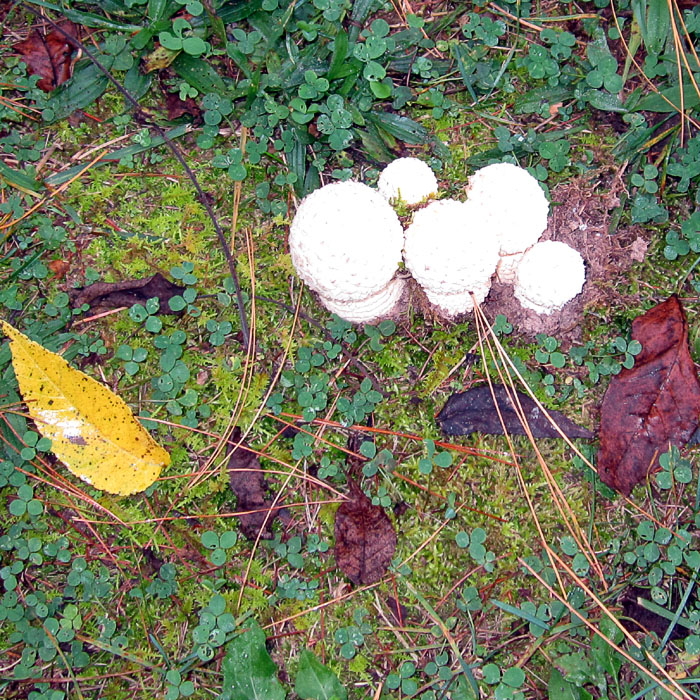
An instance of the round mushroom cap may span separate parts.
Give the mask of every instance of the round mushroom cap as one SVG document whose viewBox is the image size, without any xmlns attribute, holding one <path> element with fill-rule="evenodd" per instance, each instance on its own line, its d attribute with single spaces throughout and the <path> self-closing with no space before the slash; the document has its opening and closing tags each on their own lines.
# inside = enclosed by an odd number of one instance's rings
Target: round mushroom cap
<svg viewBox="0 0 700 700">
<path fill-rule="evenodd" d="M 538 241 L 547 226 L 549 204 L 539 182 L 526 170 L 510 163 L 496 163 L 477 170 L 469 179 L 467 190 L 467 201 L 476 202 L 486 211 L 491 220 L 490 229 L 499 241 L 501 254 L 512 254 L 524 251 Z"/>
<path fill-rule="evenodd" d="M 383 197 L 370 187 L 358 182 L 346 181 L 326 185 L 309 194 L 300 204 L 290 228 L 289 242 L 292 261 L 298 274 L 309 287 L 324 297 L 338 301 L 350 301 L 364 299 L 385 287 L 392 278 L 400 262 L 403 243 L 403 229 L 395 212 Z"/>
<path fill-rule="evenodd" d="M 499 258 L 497 239 L 488 233 L 488 221 L 482 209 L 469 202 L 464 203 L 454 200 L 442 200 L 433 202 L 415 213 L 412 223 L 405 232 L 404 257 L 406 266 L 430 298 L 430 294 L 447 295 L 475 291 L 486 285 L 488 289 Z"/>
<path fill-rule="evenodd" d="M 581 292 L 585 281 L 585 267 L 583 259 L 579 252 L 562 242 L 554 241 L 543 241 L 535 245 L 525 253 L 517 268 L 514 294 L 522 306 L 533 310 L 541 314 L 549 314 L 559 309 Z"/>
<path fill-rule="evenodd" d="M 401 302 L 406 285 L 406 280 L 402 278 L 397 278 L 392 280 L 380 291 L 362 300 L 342 302 L 331 299 L 320 297 L 321 302 L 330 312 L 351 323 L 366 324 L 400 313 L 403 306 Z"/>
<path fill-rule="evenodd" d="M 381 173 L 377 185 L 378 191 L 389 201 L 399 199 L 408 204 L 417 204 L 430 195 L 437 193 L 438 189 L 438 183 L 435 175 L 430 167 L 424 162 L 416 158 L 407 157 L 397 159 L 388 164 Z"/>
</svg>

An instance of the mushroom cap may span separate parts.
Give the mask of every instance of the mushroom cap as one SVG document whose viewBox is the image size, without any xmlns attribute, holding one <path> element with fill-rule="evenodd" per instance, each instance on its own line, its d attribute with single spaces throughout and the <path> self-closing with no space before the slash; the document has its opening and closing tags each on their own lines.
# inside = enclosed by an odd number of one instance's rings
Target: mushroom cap
<svg viewBox="0 0 700 700">
<path fill-rule="evenodd" d="M 326 308 L 348 322 L 362 324 L 372 323 L 388 316 L 398 313 L 402 310 L 400 302 L 406 287 L 406 280 L 402 278 L 397 278 L 391 280 L 384 288 L 363 300 L 342 302 L 331 299 L 320 297 L 321 301 Z"/>
<path fill-rule="evenodd" d="M 585 281 L 585 267 L 583 259 L 579 252 L 562 242 L 556 241 L 544 241 L 536 244 L 524 254 L 517 268 L 514 294 L 522 306 L 533 310 L 541 314 L 549 314 L 559 309 L 581 292 Z"/>
<path fill-rule="evenodd" d="M 539 182 L 526 170 L 510 163 L 496 163 L 477 170 L 469 179 L 467 190 L 467 201 L 477 202 L 487 213 L 491 220 L 490 229 L 499 241 L 501 254 L 512 254 L 524 251 L 537 242 L 547 226 L 549 204 Z"/>
<path fill-rule="evenodd" d="M 430 167 L 424 162 L 419 159 L 411 157 L 397 159 L 388 164 L 380 174 L 377 186 L 379 193 L 389 201 L 399 199 L 408 204 L 417 204 L 430 195 L 438 192 L 438 183 L 435 175 Z"/>
<path fill-rule="evenodd" d="M 298 274 L 309 287 L 324 297 L 338 301 L 361 300 L 381 290 L 392 278 L 400 262 L 403 243 L 403 231 L 397 215 L 384 198 L 371 188 L 359 182 L 347 181 L 326 185 L 309 194 L 300 204 L 290 228 L 289 242 L 292 261 Z"/>
<path fill-rule="evenodd" d="M 484 284 L 466 292 L 460 292 L 452 294 L 440 294 L 432 292 L 428 290 L 424 290 L 428 299 L 440 315 L 445 317 L 450 318 L 472 311 L 474 307 L 472 296 L 473 294 L 477 304 L 481 304 L 485 299 L 489 292 L 490 288 L 490 282 L 485 282 Z"/>
<path fill-rule="evenodd" d="M 448 295 L 467 292 L 490 287 L 490 277 L 494 273 L 499 258 L 497 239 L 488 233 L 489 221 L 481 208 L 469 202 L 464 203 L 454 200 L 442 200 L 432 202 L 414 214 L 413 222 L 405 232 L 404 258 L 406 266 L 428 295 Z"/>
</svg>

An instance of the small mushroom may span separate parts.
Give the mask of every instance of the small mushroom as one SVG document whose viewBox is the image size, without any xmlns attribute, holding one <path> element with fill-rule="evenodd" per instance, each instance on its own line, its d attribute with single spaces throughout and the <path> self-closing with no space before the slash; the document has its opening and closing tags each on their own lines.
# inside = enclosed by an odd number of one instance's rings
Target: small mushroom
<svg viewBox="0 0 700 700">
<path fill-rule="evenodd" d="M 438 189 L 438 183 L 435 175 L 430 167 L 424 162 L 414 157 L 406 157 L 394 160 L 386 166 L 380 175 L 377 185 L 378 191 L 390 202 L 400 200 L 410 205 L 417 204 L 428 197 L 437 193 Z"/>
<path fill-rule="evenodd" d="M 550 314 L 560 309 L 569 301 L 582 291 L 585 280 L 585 267 L 583 259 L 579 252 L 562 242 L 556 241 L 543 241 L 536 244 L 525 253 L 517 267 L 514 294 L 522 306 L 535 311 L 540 314 Z"/>
<path fill-rule="evenodd" d="M 401 259 L 403 231 L 397 215 L 385 199 L 369 186 L 353 181 L 346 181 L 327 185 L 316 190 L 305 198 L 299 206 L 290 228 L 289 243 L 292 261 L 298 274 L 312 290 L 316 291 L 326 307 L 348 321 L 370 323 L 393 312 L 392 302 L 396 305 L 402 297 L 401 284 L 391 285 Z"/>
<path fill-rule="evenodd" d="M 489 221 L 481 207 L 469 201 L 465 203 L 454 200 L 439 200 L 431 203 L 415 213 L 412 224 L 407 228 L 405 236 L 404 257 L 407 268 L 422 287 L 431 303 L 436 307 L 439 314 L 449 318 L 473 310 L 472 292 L 479 304 L 484 300 L 490 288 L 490 279 L 494 272 L 498 261 L 498 240 L 488 231 Z"/>
</svg>

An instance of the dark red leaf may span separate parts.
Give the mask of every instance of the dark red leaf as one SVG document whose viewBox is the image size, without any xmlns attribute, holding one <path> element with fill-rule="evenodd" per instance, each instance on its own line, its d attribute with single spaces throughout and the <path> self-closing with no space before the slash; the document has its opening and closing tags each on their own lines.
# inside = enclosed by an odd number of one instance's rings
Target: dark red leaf
<svg viewBox="0 0 700 700">
<path fill-rule="evenodd" d="M 168 302 L 173 296 L 181 295 L 185 288 L 170 281 L 158 272 L 153 277 L 112 283 L 98 282 L 78 290 L 72 304 L 75 308 L 87 303 L 92 312 L 107 310 L 122 307 L 130 307 L 137 303 L 145 304 L 149 298 L 158 298 L 160 302 L 159 313 L 175 313 L 170 310 Z"/>
<path fill-rule="evenodd" d="M 443 432 L 449 435 L 466 435 L 476 432 L 487 434 L 503 435 L 503 428 L 499 414 L 494 405 L 492 393 L 488 385 L 484 385 L 451 395 L 437 418 Z M 520 392 L 515 392 L 532 434 L 536 438 L 560 438 L 559 434 L 533 400 Z M 525 435 L 525 431 L 503 385 L 493 385 L 493 391 L 502 417 L 509 434 Z M 578 426 L 558 411 L 550 410 L 549 414 L 563 432 L 570 438 L 592 438 L 593 434 L 584 428 Z"/>
<path fill-rule="evenodd" d="M 645 480 L 650 469 L 658 467 L 658 456 L 668 450 L 670 444 L 682 447 L 698 428 L 700 409 L 700 385 L 688 346 L 688 335 L 686 319 L 678 298 L 674 295 L 633 321 L 631 336 L 643 345 L 632 369 L 622 371 L 612 378 L 602 404 L 598 461 L 598 472 L 604 483 L 628 496 L 636 484 Z"/>
<path fill-rule="evenodd" d="M 387 571 L 395 550 L 397 540 L 395 531 L 391 522 L 383 508 L 372 505 L 370 500 L 352 480 L 350 484 L 351 489 L 350 500 L 343 503 L 337 510 L 335 522 L 335 556 L 338 567 L 354 584 L 366 585 L 379 581 Z"/>
<path fill-rule="evenodd" d="M 46 35 L 43 34 L 36 29 L 26 40 L 16 43 L 13 48 L 21 55 L 28 68 L 29 72 L 41 76 L 37 84 L 40 89 L 49 92 L 69 79 L 72 72 L 72 63 L 70 59 L 73 48 L 69 40 L 61 33 L 55 30 Z M 66 21 L 60 25 L 63 30 L 72 36 L 77 36 L 77 27 L 70 22 Z"/>
<path fill-rule="evenodd" d="M 252 540 L 257 538 L 259 532 L 263 529 L 262 538 L 271 538 L 270 528 L 279 510 L 271 510 L 265 498 L 266 484 L 258 457 L 243 441 L 238 448 L 234 446 L 239 443 L 241 434 L 240 429 L 236 426 L 229 440 L 229 446 L 227 454 L 229 458 L 228 466 L 230 486 L 237 499 L 237 511 L 249 511 L 238 516 L 242 532 L 247 538 Z"/>
<path fill-rule="evenodd" d="M 191 97 L 187 97 L 186 100 L 182 101 L 177 93 L 166 93 L 166 98 L 167 120 L 172 121 L 181 117 L 187 113 L 196 118 L 201 117 L 201 111 L 198 105 Z"/>
</svg>

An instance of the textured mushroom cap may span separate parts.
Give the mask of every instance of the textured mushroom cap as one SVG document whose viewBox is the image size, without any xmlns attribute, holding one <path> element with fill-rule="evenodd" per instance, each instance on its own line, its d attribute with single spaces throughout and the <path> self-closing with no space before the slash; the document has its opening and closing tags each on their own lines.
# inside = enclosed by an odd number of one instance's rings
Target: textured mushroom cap
<svg viewBox="0 0 700 700">
<path fill-rule="evenodd" d="M 553 241 L 543 241 L 535 245 L 525 253 L 517 269 L 514 294 L 523 307 L 531 309 L 541 314 L 549 314 L 559 309 L 581 292 L 585 281 L 585 269 L 584 262 L 580 253 L 563 242 Z"/>
<path fill-rule="evenodd" d="M 437 192 L 438 188 L 438 182 L 431 168 L 424 162 L 416 158 L 408 157 L 397 159 L 388 164 L 381 173 L 377 185 L 378 190 L 388 201 L 399 199 L 408 204 L 417 204 L 428 196 Z"/>
<path fill-rule="evenodd" d="M 490 290 L 490 283 L 486 282 L 470 291 L 451 294 L 440 294 L 425 290 L 426 296 L 433 306 L 436 307 L 439 314 L 446 317 L 451 318 L 460 314 L 472 311 L 474 307 L 472 296 L 472 292 L 475 299 L 478 304 L 482 304 Z"/>
<path fill-rule="evenodd" d="M 406 286 L 406 279 L 396 278 L 391 281 L 380 291 L 362 300 L 342 302 L 331 299 L 320 297 L 321 301 L 326 308 L 348 322 L 364 324 L 372 323 L 382 318 L 398 313 L 402 310 L 400 302 Z"/>
<path fill-rule="evenodd" d="M 371 188 L 358 182 L 347 181 L 327 185 L 314 191 L 301 202 L 290 228 L 289 242 L 292 261 L 299 275 L 309 287 L 324 297 L 338 301 L 361 300 L 381 290 L 392 278 L 400 261 L 403 242 L 403 231 L 397 215 L 384 198 Z"/>
<path fill-rule="evenodd" d="M 490 229 L 499 241 L 501 254 L 511 254 L 524 251 L 538 241 L 547 226 L 549 204 L 544 193 L 537 180 L 524 169 L 509 163 L 496 163 L 477 170 L 469 179 L 467 191 L 467 199 L 477 203 L 486 211 L 491 219 Z"/>
<path fill-rule="evenodd" d="M 494 273 L 499 258 L 497 239 L 488 233 L 489 222 L 481 208 L 469 202 L 464 203 L 453 200 L 434 201 L 415 213 L 413 221 L 405 232 L 404 258 L 407 267 L 429 297 L 433 295 L 447 295 L 467 292 L 490 287 L 490 277 Z"/>
</svg>

